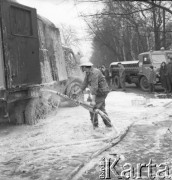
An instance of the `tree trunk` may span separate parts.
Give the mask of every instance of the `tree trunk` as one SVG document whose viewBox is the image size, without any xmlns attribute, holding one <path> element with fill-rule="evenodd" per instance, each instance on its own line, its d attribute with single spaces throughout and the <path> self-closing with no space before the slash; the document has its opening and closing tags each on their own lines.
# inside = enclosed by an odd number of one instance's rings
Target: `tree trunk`
<svg viewBox="0 0 172 180">
<path fill-rule="evenodd" d="M 153 16 L 154 30 L 155 43 L 154 48 L 155 46 L 155 50 L 159 50 L 160 48 L 159 49 L 160 45 L 159 42 L 160 44 L 159 39 L 159 34 L 156 21 L 156 15 L 155 10 L 156 10 L 154 5 L 153 10 Z"/>
<path fill-rule="evenodd" d="M 135 54 L 133 50 L 133 41 L 134 35 L 131 29 L 130 34 L 131 32 L 131 37 L 129 41 L 130 41 L 130 44 L 131 56 L 134 60 L 136 59 L 135 56 Z"/>
<path fill-rule="evenodd" d="M 149 51 L 150 49 L 149 36 L 147 32 L 146 31 L 146 35 L 147 47 Z"/>
</svg>

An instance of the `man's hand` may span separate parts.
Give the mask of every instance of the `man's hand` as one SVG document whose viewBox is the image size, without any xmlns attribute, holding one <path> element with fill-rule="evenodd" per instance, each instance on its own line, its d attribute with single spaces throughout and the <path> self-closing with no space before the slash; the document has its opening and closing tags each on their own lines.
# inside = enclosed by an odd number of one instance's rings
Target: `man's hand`
<svg viewBox="0 0 172 180">
<path fill-rule="evenodd" d="M 95 106 L 96 104 L 95 100 L 94 102 L 93 100 L 90 104 L 91 106 Z"/>
<path fill-rule="evenodd" d="M 90 94 L 90 90 L 91 89 L 87 88 L 85 89 L 87 94 Z"/>
<path fill-rule="evenodd" d="M 90 105 L 95 106 L 96 105 L 95 98 L 96 100 L 96 96 L 94 95 L 92 95 L 92 103 L 91 101 Z"/>
</svg>

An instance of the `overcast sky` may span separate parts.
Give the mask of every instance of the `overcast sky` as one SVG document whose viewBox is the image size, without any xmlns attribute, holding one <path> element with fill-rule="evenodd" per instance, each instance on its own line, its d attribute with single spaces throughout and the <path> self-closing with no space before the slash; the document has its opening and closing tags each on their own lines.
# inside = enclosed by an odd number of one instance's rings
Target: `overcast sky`
<svg viewBox="0 0 172 180">
<path fill-rule="evenodd" d="M 83 3 L 75 4 L 76 0 L 17 0 L 19 3 L 32 7 L 36 8 L 38 13 L 39 14 L 49 19 L 50 20 L 58 27 L 59 24 L 67 24 L 73 26 L 77 31 L 79 36 L 82 40 L 81 45 L 82 50 L 84 55 L 90 56 L 91 50 L 91 43 L 86 40 L 87 35 L 86 32 L 86 28 L 87 28 L 85 23 L 81 17 L 79 17 L 80 13 L 89 14 L 101 9 L 102 5 L 99 3 L 94 4 L 92 3 Z"/>
</svg>

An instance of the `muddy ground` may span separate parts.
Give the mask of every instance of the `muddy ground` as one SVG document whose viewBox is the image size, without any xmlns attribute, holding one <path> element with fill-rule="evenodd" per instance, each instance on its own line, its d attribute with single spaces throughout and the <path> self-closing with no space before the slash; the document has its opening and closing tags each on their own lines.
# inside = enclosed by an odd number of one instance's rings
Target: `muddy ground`
<svg viewBox="0 0 172 180">
<path fill-rule="evenodd" d="M 167 130 L 171 125 L 171 104 L 163 106 L 172 100 L 170 99 L 155 99 L 152 94 L 144 93 L 134 87 L 129 87 L 126 92 L 118 91 L 114 91 L 109 94 L 106 102 L 107 106 L 107 111 L 117 133 L 112 129 L 110 130 L 105 127 L 100 118 L 99 119 L 100 128 L 96 131 L 93 130 L 89 117 L 89 113 L 81 107 L 61 107 L 47 118 L 42 120 L 37 124 L 33 126 L 21 125 L 23 126 L 1 125 L 0 132 L 0 180 L 18 180 L 22 179 L 27 180 L 37 179 L 41 180 L 80 179 L 99 179 L 99 164 L 102 157 L 113 158 L 117 155 L 123 157 L 120 163 L 129 162 L 135 164 L 141 161 L 146 163 L 151 157 L 156 163 L 160 163 L 166 159 L 170 160 L 171 144 L 171 137 Z M 117 136 L 133 123 L 134 123 L 123 139 L 118 144 L 104 152 L 92 158 L 95 153 L 108 146 L 111 140 L 115 139 Z M 167 136 L 167 140 L 163 139 Z"/>
</svg>

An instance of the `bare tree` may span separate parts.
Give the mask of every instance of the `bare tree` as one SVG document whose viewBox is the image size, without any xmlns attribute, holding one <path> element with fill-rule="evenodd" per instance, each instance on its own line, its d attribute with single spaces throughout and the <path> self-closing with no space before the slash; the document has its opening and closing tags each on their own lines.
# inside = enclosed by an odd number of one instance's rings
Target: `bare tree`
<svg viewBox="0 0 172 180">
<path fill-rule="evenodd" d="M 81 16 L 88 22 L 87 19 L 92 19 L 92 23 L 86 23 L 89 24 L 90 32 L 92 32 L 93 37 L 93 43 L 96 54 L 94 51 L 92 58 L 97 59 L 95 55 L 100 58 L 99 61 L 102 62 L 101 58 L 107 61 L 122 60 L 129 60 L 136 59 L 138 54 L 145 51 L 152 49 L 156 49 L 157 50 L 165 44 L 165 34 L 167 33 L 167 29 L 166 27 L 170 21 L 171 17 L 169 14 L 172 13 L 170 9 L 172 6 L 172 2 L 158 1 L 130 1 L 108 0 L 96 0 L 96 2 L 100 2 L 104 3 L 105 8 L 101 12 L 97 12 L 94 14 L 86 14 Z M 168 43 L 166 46 L 170 47 L 170 42 L 168 39 Z M 171 36 L 170 32 L 167 34 L 169 39 Z M 170 31 L 171 24 L 169 24 L 168 29 Z M 90 0 L 89 2 L 95 2 L 95 0 Z M 107 54 L 104 55 L 103 53 L 109 53 L 109 55 Z M 99 57 L 97 54 L 101 54 Z M 163 15 L 166 11 L 165 16 Z M 110 49 L 107 51 L 106 49 Z M 106 58 L 103 57 L 106 56 Z"/>
<path fill-rule="evenodd" d="M 68 25 L 61 24 L 61 29 L 60 27 L 61 31 L 62 39 L 62 43 L 66 46 L 72 48 L 78 48 L 80 45 L 80 39 L 78 38 L 77 31 L 75 30 L 76 29 Z"/>
</svg>

